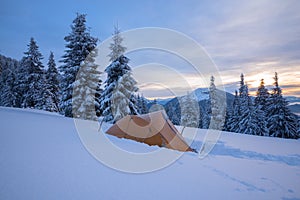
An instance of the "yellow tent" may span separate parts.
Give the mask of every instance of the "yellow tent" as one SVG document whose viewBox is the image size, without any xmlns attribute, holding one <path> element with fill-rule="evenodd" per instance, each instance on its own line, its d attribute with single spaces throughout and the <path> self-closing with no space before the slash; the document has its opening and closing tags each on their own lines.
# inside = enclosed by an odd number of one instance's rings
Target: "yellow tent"
<svg viewBox="0 0 300 200">
<path fill-rule="evenodd" d="M 108 134 L 116 136 L 120 138 L 125 138 L 134 140 L 145 143 L 149 145 L 157 145 L 161 147 L 165 147 L 181 151 L 196 151 L 190 147 L 169 119 L 165 113 L 161 111 L 158 111 L 147 114 L 141 115 L 128 115 L 118 121 L 111 127 L 107 131 Z"/>
</svg>

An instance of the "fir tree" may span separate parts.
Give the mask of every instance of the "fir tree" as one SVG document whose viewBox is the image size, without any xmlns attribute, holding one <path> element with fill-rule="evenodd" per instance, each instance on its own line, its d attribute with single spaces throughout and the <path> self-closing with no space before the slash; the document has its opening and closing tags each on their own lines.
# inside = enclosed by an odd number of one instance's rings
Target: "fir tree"
<svg viewBox="0 0 300 200">
<path fill-rule="evenodd" d="M 44 103 L 44 110 L 54 112 L 58 112 L 59 110 L 59 75 L 54 58 L 54 56 L 53 52 L 50 52 L 50 54 L 48 62 L 48 68 L 46 72 L 46 89 L 44 95 L 45 96 Z"/>
<path fill-rule="evenodd" d="M 116 121 L 120 119 L 129 114 L 138 114 L 137 108 L 135 104 L 134 92 L 137 92 L 138 88 L 136 86 L 136 81 L 131 77 L 131 73 L 129 72 L 120 77 L 120 78 L 117 83 L 117 85 L 114 91 L 113 92 L 111 100 L 112 104 L 112 111 L 114 116 L 114 120 Z"/>
<path fill-rule="evenodd" d="M 98 84 L 100 83 L 100 74 L 97 70 L 97 66 L 95 63 L 95 58 L 97 54 L 96 48 L 90 52 L 90 53 L 84 61 L 78 73 L 77 77 L 78 77 L 74 83 L 73 96 L 73 112 L 74 117 L 79 118 L 93 120 L 97 120 L 97 116 L 95 110 L 95 104 L 97 107 L 97 102 L 95 98 L 97 91 Z"/>
<path fill-rule="evenodd" d="M 102 87 L 101 89 L 102 81 L 102 80 L 98 80 L 98 84 L 96 89 L 95 98 L 95 106 L 96 116 L 99 117 L 102 115 L 101 110 L 101 95 L 103 91 Z"/>
<path fill-rule="evenodd" d="M 255 106 L 260 107 L 261 109 L 261 110 L 265 111 L 267 106 L 269 95 L 268 89 L 265 87 L 264 83 L 264 79 L 261 79 L 260 87 L 259 85 L 256 95 L 257 93 L 255 100 Z"/>
<path fill-rule="evenodd" d="M 136 104 L 138 109 L 138 113 L 140 114 L 144 114 L 148 113 L 147 104 L 145 99 L 143 95 L 141 96 L 138 94 L 136 98 L 136 102 L 137 102 Z"/>
<path fill-rule="evenodd" d="M 14 71 L 15 70 L 8 67 L 2 70 L 0 81 L 1 79 L 1 86 L 2 84 L 0 91 L 0 104 L 1 106 L 10 107 L 16 107 L 17 105 L 17 97 L 18 97 L 16 85 L 16 75 Z"/>
<path fill-rule="evenodd" d="M 145 98 L 142 94 L 141 99 L 141 107 L 140 114 L 144 114 L 148 113 L 147 103 Z"/>
<path fill-rule="evenodd" d="M 210 107 L 211 122 L 209 127 L 212 129 L 218 130 L 222 130 L 224 123 L 225 114 L 224 101 L 222 98 L 223 97 L 221 93 L 221 95 L 219 95 L 214 82 L 215 80 L 214 76 L 211 76 L 209 91 Z"/>
<path fill-rule="evenodd" d="M 181 121 L 180 125 L 186 127 L 193 127 L 198 128 L 199 124 L 199 106 L 197 100 L 196 102 L 196 98 L 193 94 L 189 94 L 189 92 L 186 96 L 180 99 L 181 113 Z"/>
<path fill-rule="evenodd" d="M 298 138 L 299 136 L 297 133 L 297 121 L 296 117 L 288 108 L 288 103 L 282 95 L 282 91 L 280 87 L 279 86 L 277 73 L 275 73 L 274 81 L 274 87 L 271 94 L 270 99 L 270 103 L 267 109 L 268 117 L 268 127 L 270 136 L 276 137 L 287 138 Z"/>
<path fill-rule="evenodd" d="M 233 107 L 232 111 L 229 116 L 228 123 L 228 131 L 233 132 L 237 132 L 239 127 L 239 123 L 241 112 L 239 99 L 238 92 L 236 89 L 235 94 L 235 95 L 233 103 Z"/>
<path fill-rule="evenodd" d="M 204 129 L 209 129 L 211 120 L 211 104 L 210 100 L 205 100 L 204 103 L 205 101 L 205 105 L 201 110 L 203 111 L 200 113 L 204 113 L 201 115 L 202 127 Z"/>
<path fill-rule="evenodd" d="M 62 61 L 63 65 L 59 68 L 62 74 L 62 82 L 61 86 L 62 92 L 60 107 L 61 111 L 65 116 L 72 117 L 72 97 L 74 85 L 78 86 L 79 83 L 75 83 L 75 80 L 80 67 L 83 62 L 87 57 L 96 47 L 97 41 L 98 39 L 91 36 L 86 26 L 86 15 L 82 14 L 77 14 L 77 17 L 75 18 L 71 27 L 72 30 L 70 34 L 64 38 L 67 43 L 65 53 Z M 92 102 L 92 99 L 88 99 L 88 101 Z M 84 69 L 88 71 L 88 67 Z M 85 112 L 82 109 L 81 112 Z M 93 67 L 89 68 L 92 69 Z M 78 107 L 75 108 L 78 109 Z"/>
<path fill-rule="evenodd" d="M 244 74 L 242 73 L 240 77 L 241 78 L 239 92 L 239 103 L 240 101 L 241 112 L 244 112 L 248 110 L 248 100 L 249 96 L 248 92 L 248 88 L 244 81 Z"/>
<path fill-rule="evenodd" d="M 12 107 L 18 107 L 19 101 L 19 99 L 17 87 L 17 70 L 19 67 L 19 61 L 16 60 L 11 58 L 0 55 L 0 65 L 1 69 L 0 74 L 0 104 L 1 106 Z"/>
<path fill-rule="evenodd" d="M 45 89 L 45 82 L 44 75 L 43 66 L 41 61 L 43 57 L 39 50 L 38 46 L 32 37 L 28 46 L 28 51 L 24 53 L 25 55 L 22 60 L 20 68 L 24 68 L 20 71 L 18 79 L 19 78 L 23 79 L 19 81 L 19 92 L 24 98 L 22 103 L 22 107 L 29 108 L 43 109 L 39 103 L 43 99 L 42 95 Z"/>
<path fill-rule="evenodd" d="M 134 99 L 134 94 L 138 89 L 136 86 L 136 81 L 132 78 L 131 73 L 131 69 L 129 65 L 128 66 L 129 59 L 122 55 L 108 66 L 105 70 L 107 74 L 107 78 L 105 82 L 105 87 L 102 93 L 100 101 L 101 102 L 100 107 L 103 116 L 105 121 L 110 122 L 114 122 L 124 116 L 128 114 L 138 114 Z"/>
<path fill-rule="evenodd" d="M 108 56 L 110 57 L 110 61 L 113 62 L 118 58 L 125 53 L 126 49 L 126 47 L 122 46 L 123 39 L 121 35 L 120 30 L 118 26 L 115 26 L 114 28 L 113 39 L 112 37 L 113 42 L 111 43 L 109 49 L 110 47 L 111 52 Z"/>
<path fill-rule="evenodd" d="M 297 138 L 300 138 L 300 118 L 298 115 L 298 117 L 297 124 L 298 122 L 297 127 Z"/>
<path fill-rule="evenodd" d="M 245 134 L 256 135 L 264 136 L 268 133 L 266 125 L 264 116 L 264 112 L 259 108 L 254 106 L 250 97 L 248 93 L 248 88 L 246 84 L 245 86 L 245 93 L 247 96 L 248 105 L 245 108 L 248 110 L 244 110 L 241 114 L 240 122 L 239 123 L 239 127 L 237 131 L 239 133 Z"/>
<path fill-rule="evenodd" d="M 139 94 L 136 96 L 136 100 L 137 104 L 136 102 L 137 109 L 139 114 L 141 114 L 141 109 L 142 111 L 141 104 L 142 106 L 141 101 L 141 96 Z"/>
</svg>

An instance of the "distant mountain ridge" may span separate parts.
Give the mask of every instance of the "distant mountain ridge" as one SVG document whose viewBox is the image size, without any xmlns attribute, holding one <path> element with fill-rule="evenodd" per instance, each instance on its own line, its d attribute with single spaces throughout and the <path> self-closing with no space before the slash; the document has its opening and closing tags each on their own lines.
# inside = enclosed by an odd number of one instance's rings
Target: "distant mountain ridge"
<svg viewBox="0 0 300 200">
<path fill-rule="evenodd" d="M 171 121 L 175 124 L 180 124 L 181 114 L 179 102 L 179 99 L 184 98 L 187 96 L 185 95 L 181 96 L 167 99 L 157 99 L 157 104 L 160 104 L 166 111 Z M 202 113 L 200 114 L 204 115 L 208 115 L 207 111 L 207 107 L 209 107 L 209 92 L 208 88 L 197 88 L 191 93 L 195 95 L 195 96 L 199 104 L 199 107 Z M 300 99 L 299 97 L 291 96 L 286 96 L 287 101 L 291 104 L 287 107 L 294 113 L 300 116 Z M 223 96 L 225 92 L 226 98 L 227 110 L 231 110 L 234 98 L 234 95 L 228 92 L 224 91 L 218 90 L 219 94 L 223 94 Z M 153 105 L 153 101 L 151 101 L 150 106 Z M 202 116 L 203 118 L 208 117 L 206 116 Z M 252 98 L 256 98 L 253 95 Z"/>
</svg>

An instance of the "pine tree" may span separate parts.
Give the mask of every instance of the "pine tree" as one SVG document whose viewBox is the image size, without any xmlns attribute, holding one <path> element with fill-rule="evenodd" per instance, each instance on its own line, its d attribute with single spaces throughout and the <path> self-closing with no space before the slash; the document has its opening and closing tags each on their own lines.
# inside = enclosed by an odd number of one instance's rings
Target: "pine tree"
<svg viewBox="0 0 300 200">
<path fill-rule="evenodd" d="M 181 121 L 180 125 L 186 127 L 193 127 L 198 128 L 199 124 L 200 111 L 199 108 L 198 101 L 197 103 L 196 98 L 193 94 L 189 94 L 189 92 L 186 96 L 180 99 L 181 115 Z"/>
<path fill-rule="evenodd" d="M 62 61 L 63 65 L 59 68 L 62 74 L 62 83 L 61 85 L 62 93 L 60 105 L 60 110 L 65 116 L 72 117 L 72 96 L 73 90 L 75 83 L 76 77 L 81 65 L 83 62 L 91 52 L 93 50 L 96 48 L 97 41 L 98 39 L 91 36 L 86 26 L 86 14 L 77 14 L 77 17 L 75 18 L 71 27 L 72 30 L 70 34 L 64 38 L 67 43 L 65 53 Z"/>
<path fill-rule="evenodd" d="M 113 39 L 112 37 L 113 42 L 111 43 L 109 49 L 110 47 L 111 52 L 108 56 L 110 57 L 110 61 L 113 62 L 118 58 L 124 54 L 126 50 L 126 47 L 122 46 L 123 39 L 121 35 L 120 30 L 118 26 L 115 26 L 114 28 Z"/>
<path fill-rule="evenodd" d="M 270 103 L 267 109 L 268 117 L 268 127 L 270 136 L 274 137 L 289 138 L 298 138 L 299 136 L 297 133 L 297 119 L 295 115 L 288 109 L 288 103 L 285 98 L 283 98 L 281 89 L 279 86 L 277 73 L 275 71 L 274 83 L 274 87 L 271 94 L 270 99 Z"/>
<path fill-rule="evenodd" d="M 101 96 L 100 102 L 101 102 L 100 108 L 105 121 L 110 122 L 114 122 L 124 116 L 128 114 L 137 114 L 138 112 L 133 100 L 134 99 L 133 95 L 138 89 L 136 86 L 136 81 L 132 78 L 131 73 L 131 69 L 129 65 L 128 66 L 129 59 L 122 55 L 108 66 L 105 70 L 107 74 L 107 78 L 105 82 L 105 86 Z"/>
<path fill-rule="evenodd" d="M 31 108 L 42 109 L 41 105 L 38 103 L 43 99 L 42 95 L 45 89 L 45 84 L 43 66 L 41 61 L 43 57 L 39 50 L 38 46 L 32 37 L 28 46 L 28 51 L 24 53 L 25 55 L 22 60 L 20 68 L 23 68 L 18 73 L 20 81 L 18 85 L 19 92 L 24 98 L 22 103 L 22 107 Z"/>
<path fill-rule="evenodd" d="M 59 91 L 60 93 L 59 84 L 59 75 L 54 58 L 54 56 L 53 52 L 50 52 L 50 54 L 48 62 L 48 70 L 47 68 L 45 79 L 46 77 L 46 89 L 43 94 L 44 98 L 43 100 L 44 110 L 52 112 L 59 112 Z"/>
</svg>

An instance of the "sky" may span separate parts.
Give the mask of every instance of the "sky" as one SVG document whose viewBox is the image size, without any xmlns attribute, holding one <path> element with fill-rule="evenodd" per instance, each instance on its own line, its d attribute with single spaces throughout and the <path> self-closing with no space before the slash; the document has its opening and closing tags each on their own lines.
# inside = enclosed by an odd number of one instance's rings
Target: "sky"
<svg viewBox="0 0 300 200">
<path fill-rule="evenodd" d="M 122 31 L 126 31 L 138 28 L 149 27 L 159 27 L 177 31 L 189 37 L 201 45 L 208 56 L 217 67 L 217 74 L 212 74 L 220 77 L 222 85 L 230 92 L 237 90 L 240 73 L 245 73 L 245 79 L 253 95 L 262 78 L 264 78 L 266 84 L 271 89 L 275 70 L 279 75 L 279 82 L 285 95 L 300 96 L 300 0 L 254 0 L 250 1 L 242 0 L 194 0 L 182 1 L 178 0 L 118 1 L 78 0 L 50 1 L 2 0 L 0 10 L 0 21 L 1 25 L 0 38 L 0 54 L 18 59 L 22 57 L 31 36 L 35 38 L 45 59 L 46 64 L 50 51 L 54 51 L 57 61 L 63 55 L 65 42 L 63 38 L 70 32 L 70 26 L 77 12 L 87 14 L 87 25 L 90 29 L 92 35 L 104 41 L 112 35 L 114 25 L 118 24 Z M 207 87 L 208 81 L 197 77 L 186 61 L 169 53 L 151 51 L 135 52 L 128 53 L 133 68 L 143 65 L 145 74 L 155 74 L 163 77 L 160 82 L 144 84 L 140 84 L 140 90 L 146 97 L 167 97 L 173 95 L 166 90 L 180 89 L 181 93 L 199 87 Z M 180 81 L 174 81 L 177 75 L 171 76 L 164 76 L 168 68 L 175 69 L 176 73 L 182 75 L 190 87 L 186 88 Z M 185 52 L 193 52 L 193 49 L 185 48 Z M 159 63 L 154 66 L 148 63 Z"/>
</svg>

